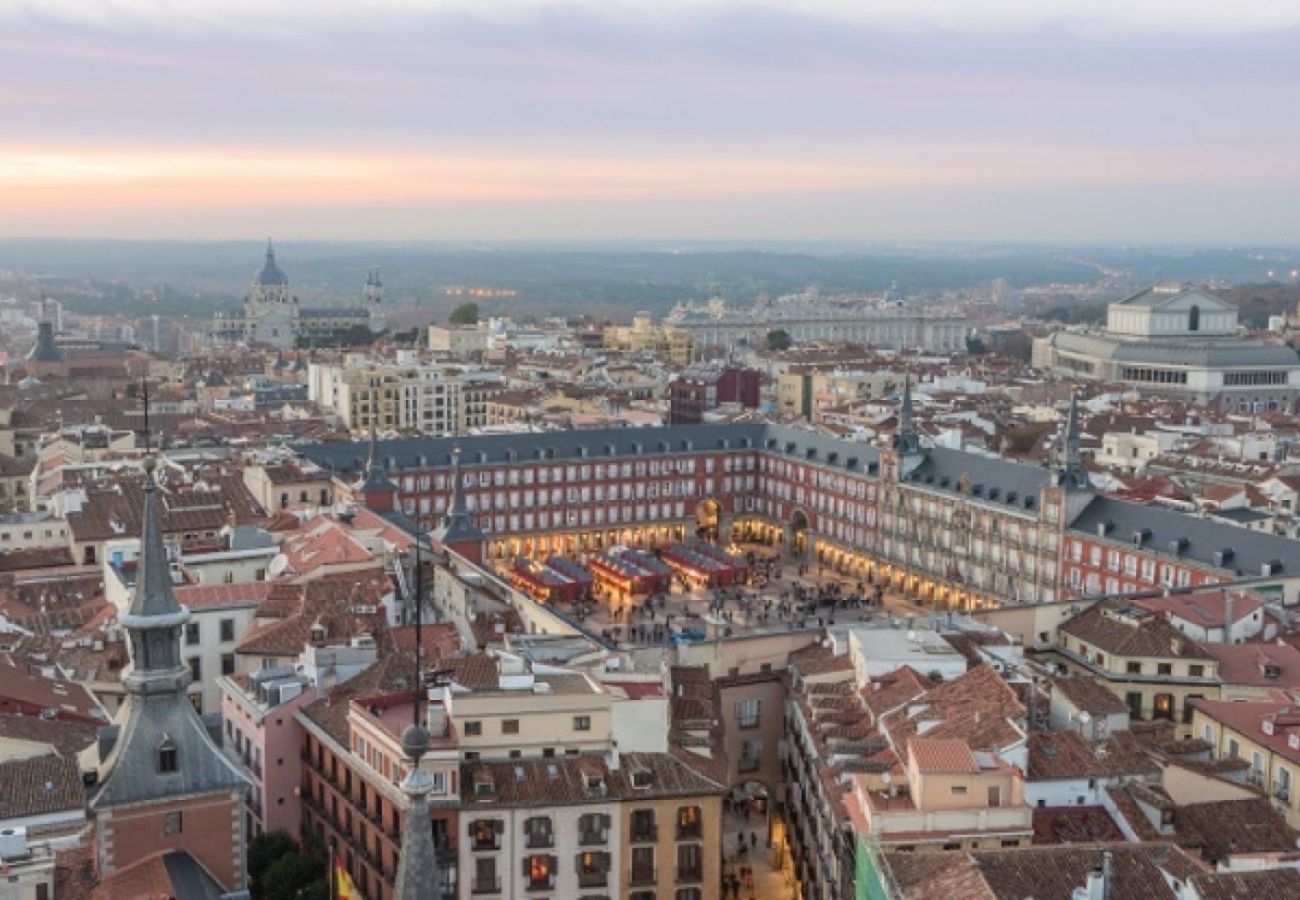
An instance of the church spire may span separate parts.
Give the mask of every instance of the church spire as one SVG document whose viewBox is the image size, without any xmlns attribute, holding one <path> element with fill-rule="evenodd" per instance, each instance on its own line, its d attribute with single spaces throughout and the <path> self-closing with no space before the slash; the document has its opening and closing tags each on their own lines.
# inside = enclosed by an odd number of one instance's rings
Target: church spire
<svg viewBox="0 0 1300 900">
<path fill-rule="evenodd" d="M 1087 489 L 1091 484 L 1087 470 L 1082 466 L 1081 445 L 1081 431 L 1079 423 L 1078 402 L 1078 393 L 1072 393 L 1068 415 L 1062 436 L 1062 441 L 1059 453 L 1059 480 L 1066 488 Z"/>
<path fill-rule="evenodd" d="M 911 388 L 910 373 L 905 378 L 904 388 L 898 418 L 898 427 L 893 442 L 895 450 L 901 454 L 906 455 L 917 454 L 921 451 L 919 436 L 915 427 Z"/>
<path fill-rule="evenodd" d="M 453 492 L 450 507 L 432 534 L 436 547 L 449 548 L 477 562 L 481 561 L 483 535 L 469 511 L 463 491 L 463 478 L 461 468 L 461 451 L 458 446 L 452 452 L 452 482 Z"/>
</svg>

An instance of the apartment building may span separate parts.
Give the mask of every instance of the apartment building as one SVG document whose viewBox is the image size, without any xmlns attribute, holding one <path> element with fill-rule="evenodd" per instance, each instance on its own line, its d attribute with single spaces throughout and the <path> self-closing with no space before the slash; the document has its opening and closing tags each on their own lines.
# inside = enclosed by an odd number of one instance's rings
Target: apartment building
<svg viewBox="0 0 1300 900">
<path fill-rule="evenodd" d="M 495 659 L 485 658 L 489 671 L 469 685 L 463 684 L 445 697 L 446 709 L 458 735 L 458 751 L 464 761 L 567 757 L 608 751 L 612 745 L 612 696 L 601 684 L 585 672 L 531 664 L 517 656 L 501 653 Z"/>
<path fill-rule="evenodd" d="M 400 431 L 431 435 L 464 435 L 488 423 L 487 404 L 490 397 L 505 386 L 498 375 L 486 372 L 470 371 L 458 366 L 433 365 L 414 362 L 404 364 L 352 359 L 341 364 L 312 363 L 308 368 L 309 400 L 333 413 L 350 430 L 360 433 L 373 427 L 384 432 Z"/>
<path fill-rule="evenodd" d="M 1300 705 L 1290 698 L 1272 698 L 1251 701 L 1200 699 L 1192 701 L 1191 733 L 1194 738 L 1206 741 L 1213 749 L 1214 757 L 1221 759 L 1238 759 L 1248 762 L 1246 780 L 1272 798 L 1276 808 L 1283 814 L 1291 827 L 1300 827 L 1300 793 L 1297 789 L 1300 776 Z"/>
<path fill-rule="evenodd" d="M 618 880 L 618 895 L 633 900 L 656 900 L 661 897 L 676 900 L 720 900 L 722 848 L 722 797 L 725 785 L 708 777 L 671 753 L 623 753 L 618 772 L 622 778 L 618 791 L 621 802 L 619 856 L 623 861 Z"/>
<path fill-rule="evenodd" d="M 461 781 L 466 787 L 461 819 L 464 829 L 459 855 L 459 867 L 469 881 L 469 894 L 482 897 L 523 898 L 540 891 L 564 897 L 590 898 L 612 894 L 622 866 L 619 837 L 619 794 L 626 780 L 599 755 L 495 762 L 474 762 L 463 764 Z"/>
<path fill-rule="evenodd" d="M 1180 734 L 1186 734 L 1192 722 L 1194 699 L 1219 696 L 1218 661 L 1170 623 L 1164 616 L 1123 601 L 1107 601 L 1093 605 L 1060 626 L 1055 653 L 1069 671 L 1093 675 L 1126 703 L 1131 721 L 1162 720 L 1173 723 Z"/>
</svg>

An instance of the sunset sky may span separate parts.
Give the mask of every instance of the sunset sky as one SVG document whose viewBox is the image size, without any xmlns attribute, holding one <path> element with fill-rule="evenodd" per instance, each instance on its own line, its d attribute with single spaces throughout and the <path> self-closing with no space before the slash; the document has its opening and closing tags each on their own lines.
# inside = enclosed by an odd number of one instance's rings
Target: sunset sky
<svg viewBox="0 0 1300 900">
<path fill-rule="evenodd" d="M 1036 240 L 1300 242 L 1300 2 L 917 0 L 811 0 L 804 2 L 525 0 L 224 0 L 0 0 L 0 236 L 375 238 L 457 240 L 556 239 Z"/>
</svg>

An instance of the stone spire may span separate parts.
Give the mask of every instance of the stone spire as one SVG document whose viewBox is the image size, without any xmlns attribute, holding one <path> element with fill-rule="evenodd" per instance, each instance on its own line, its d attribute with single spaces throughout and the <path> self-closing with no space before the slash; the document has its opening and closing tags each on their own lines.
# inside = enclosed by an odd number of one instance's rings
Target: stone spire
<svg viewBox="0 0 1300 900">
<path fill-rule="evenodd" d="M 396 490 L 396 485 L 389 479 L 386 471 L 380 461 L 376 422 L 372 420 L 370 430 L 369 453 L 365 472 L 357 485 L 358 492 L 362 494 L 367 507 L 380 511 L 393 509 Z"/>
<path fill-rule="evenodd" d="M 402 733 L 402 745 L 411 765 L 411 770 L 400 786 L 408 801 L 403 827 L 400 855 L 395 887 L 394 900 L 425 900 L 439 895 L 444 878 L 433 839 L 429 818 L 429 795 L 433 787 L 432 777 L 420 768 L 421 758 L 428 752 L 430 739 L 427 729 L 421 724 L 411 724 Z M 417 680 L 417 696 L 422 688 Z"/>
<path fill-rule="evenodd" d="M 463 491 L 463 480 L 460 462 L 460 448 L 456 447 L 452 454 L 452 470 L 453 492 L 452 501 L 449 509 L 431 536 L 438 547 L 449 548 L 477 562 L 481 560 L 483 534 L 468 510 Z"/>
<path fill-rule="evenodd" d="M 1086 489 L 1090 487 L 1090 479 L 1081 462 L 1081 433 L 1079 425 L 1077 393 L 1072 393 L 1069 411 L 1063 435 L 1059 458 L 1060 462 L 1059 479 L 1065 488 Z"/>
<path fill-rule="evenodd" d="M 181 655 L 181 633 L 191 614 L 177 602 L 173 589 L 163 532 L 153 456 L 144 459 L 143 524 L 134 595 L 128 610 L 117 619 L 128 632 L 132 667 L 122 680 L 127 696 L 113 727 L 100 740 L 107 753 L 99 767 L 98 783 L 89 804 L 96 813 L 122 805 L 148 803 L 217 792 L 244 792 L 248 781 L 215 744 L 187 695 L 192 673 Z M 242 887 L 244 877 L 242 867 L 234 880 Z M 100 847 L 101 857 L 109 851 Z"/>
<path fill-rule="evenodd" d="M 919 437 L 915 427 L 911 389 L 910 375 L 906 375 L 902 400 L 898 417 L 899 421 L 897 431 L 893 440 L 893 448 L 902 455 L 920 454 L 921 449 Z"/>
</svg>

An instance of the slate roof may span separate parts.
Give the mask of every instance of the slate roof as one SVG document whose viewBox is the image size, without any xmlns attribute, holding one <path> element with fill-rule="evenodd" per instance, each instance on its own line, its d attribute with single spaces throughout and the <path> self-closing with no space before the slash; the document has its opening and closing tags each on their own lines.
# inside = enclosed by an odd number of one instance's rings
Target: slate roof
<svg viewBox="0 0 1300 900">
<path fill-rule="evenodd" d="M 562 461 L 584 459 L 593 463 L 639 456 L 663 455 L 723 449 L 724 443 L 735 449 L 760 449 L 865 474 L 879 462 L 879 451 L 867 444 L 837 439 L 812 431 L 761 423 L 733 423 L 714 425 L 679 425 L 660 427 L 565 430 L 518 435 L 484 435 L 441 438 L 427 437 L 378 441 L 378 455 L 389 471 L 451 466 L 453 449 L 462 448 L 461 464 L 468 468 L 484 464 L 502 464 L 517 461 Z M 294 449 L 306 458 L 338 474 L 359 475 L 364 469 L 369 450 L 367 441 L 298 444 Z"/>
<path fill-rule="evenodd" d="M 1058 331 L 1046 338 L 1057 349 L 1106 359 L 1120 363 L 1162 365 L 1182 367 L 1277 366 L 1300 367 L 1300 358 L 1286 344 L 1226 338 L 1145 339 L 1141 340 L 1125 339 L 1098 333 L 1081 333 Z"/>
<path fill-rule="evenodd" d="M 1221 569 L 1245 576 L 1261 575 L 1264 563 L 1280 563 L 1274 574 L 1291 578 L 1300 573 L 1300 542 L 1278 536 L 1213 522 L 1157 505 L 1137 504 L 1106 497 L 1095 497 L 1069 527 L 1070 531 L 1096 538 L 1099 525 L 1110 525 L 1109 539 L 1132 547 L 1132 534 L 1146 528 L 1151 534 L 1144 543 L 1144 551 L 1175 562 L 1181 559 L 1211 569 Z M 1232 559 L 1220 565 L 1213 554 L 1227 548 L 1234 550 Z M 1171 552 L 1171 542 L 1184 537 L 1188 542 L 1176 556 Z"/>
<path fill-rule="evenodd" d="M 622 753 L 619 768 L 611 770 L 603 757 L 593 755 L 493 762 L 475 762 L 462 765 L 461 784 L 465 786 L 465 816 L 473 816 L 472 809 L 491 806 L 524 807 L 607 803 L 622 799 L 673 797 L 721 794 L 724 788 L 723 784 L 707 777 L 670 753 Z M 649 773 L 648 787 L 636 787 L 633 782 L 633 772 Z M 474 785 L 490 781 L 495 787 L 490 796 L 478 795 Z M 604 794 L 591 790 L 586 779 L 598 776 L 604 783 Z"/>
</svg>

